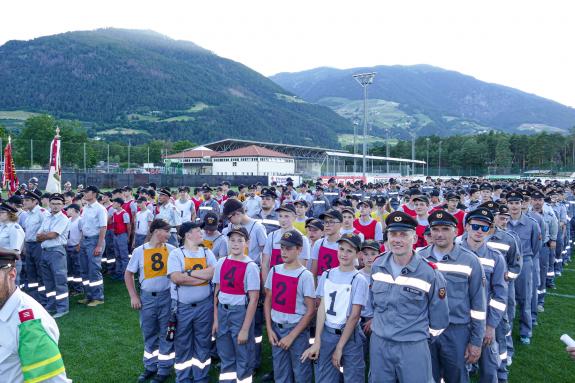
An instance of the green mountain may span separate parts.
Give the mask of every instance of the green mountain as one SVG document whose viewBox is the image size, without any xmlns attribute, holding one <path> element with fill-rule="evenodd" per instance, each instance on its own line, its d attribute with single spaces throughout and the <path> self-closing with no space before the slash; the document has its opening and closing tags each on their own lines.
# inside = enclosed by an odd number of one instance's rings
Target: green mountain
<svg viewBox="0 0 575 383">
<path fill-rule="evenodd" d="M 174 40 L 152 31 L 112 29 L 102 29 L 93 31 L 72 32 L 24 41 L 10 41 L 0 47 L 0 121 L 18 124 L 18 116 L 25 116 L 31 113 L 49 113 L 59 118 L 77 119 L 89 126 L 91 134 L 114 139 L 125 138 L 129 135 L 134 143 L 152 138 L 177 140 L 188 139 L 194 142 L 203 142 L 225 138 L 238 138 L 308 145 L 338 146 L 337 134 L 351 132 L 351 124 L 326 107 L 304 102 L 286 91 L 269 79 L 241 64 L 218 56 L 190 42 Z"/>
<path fill-rule="evenodd" d="M 281 73 L 271 77 L 280 86 L 307 101 L 330 107 L 342 116 L 363 123 L 363 90 L 352 76 L 357 73 L 376 72 L 373 84 L 368 87 L 370 135 L 383 136 L 386 129 L 390 129 L 392 137 L 408 138 L 410 131 L 420 135 L 445 135 L 478 133 L 490 130 L 497 130 L 513 133 L 533 133 L 542 131 L 565 133 L 575 125 L 575 109 L 563 105 L 553 101 L 504 86 L 484 82 L 460 73 L 426 65 L 409 66 L 379 66 L 368 68 L 355 68 L 342 70 L 331 68 L 319 68 L 296 73 Z"/>
</svg>

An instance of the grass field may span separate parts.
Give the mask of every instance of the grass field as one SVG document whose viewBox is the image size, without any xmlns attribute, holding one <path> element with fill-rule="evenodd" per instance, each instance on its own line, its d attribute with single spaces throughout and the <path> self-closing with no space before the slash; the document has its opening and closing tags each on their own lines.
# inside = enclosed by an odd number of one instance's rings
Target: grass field
<svg viewBox="0 0 575 383">
<path fill-rule="evenodd" d="M 60 331 L 60 346 L 69 376 L 74 382 L 89 383 L 112 383 L 135 382 L 142 368 L 143 343 L 140 332 L 137 312 L 131 309 L 129 298 L 123 283 L 106 280 L 105 288 L 106 304 L 93 308 L 86 307 L 76 303 L 78 297 L 71 300 L 71 311 L 69 315 L 58 320 Z M 547 299 L 544 313 L 540 314 L 539 326 L 535 328 L 531 346 L 524 346 L 517 344 L 510 375 L 510 383 L 567 383 L 575 381 L 575 363 L 569 359 L 559 338 L 565 332 L 575 338 L 575 267 L 569 264 L 557 284 L 558 288 Z M 268 344 L 264 337 L 265 357 L 262 368 L 263 372 L 271 370 L 270 352 Z M 216 382 L 218 372 L 212 367 L 210 380 Z"/>
</svg>

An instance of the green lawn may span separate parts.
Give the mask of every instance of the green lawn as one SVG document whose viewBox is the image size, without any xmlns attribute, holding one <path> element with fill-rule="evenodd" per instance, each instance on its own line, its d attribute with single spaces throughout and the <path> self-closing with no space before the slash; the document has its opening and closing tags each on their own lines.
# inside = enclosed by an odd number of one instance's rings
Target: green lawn
<svg viewBox="0 0 575 383">
<path fill-rule="evenodd" d="M 143 343 L 140 333 L 137 313 L 130 308 L 129 298 L 123 283 L 107 280 L 105 286 L 106 304 L 93 308 L 86 307 L 76 303 L 78 298 L 71 299 L 71 311 L 69 315 L 58 320 L 60 331 L 60 345 L 69 377 L 75 381 L 83 383 L 134 382 L 142 368 Z M 511 368 L 510 383 L 566 383 L 575 381 L 575 363 L 568 358 L 559 339 L 564 332 L 575 338 L 575 268 L 570 264 L 557 283 L 558 288 L 551 293 L 567 295 L 571 297 L 548 296 L 546 304 L 546 312 L 541 314 L 530 346 L 522 346 L 517 343 L 515 356 Z M 271 367 L 269 346 L 264 337 L 265 357 L 262 370 L 268 371 Z M 212 366 L 212 381 L 217 381 L 217 370 Z"/>
</svg>

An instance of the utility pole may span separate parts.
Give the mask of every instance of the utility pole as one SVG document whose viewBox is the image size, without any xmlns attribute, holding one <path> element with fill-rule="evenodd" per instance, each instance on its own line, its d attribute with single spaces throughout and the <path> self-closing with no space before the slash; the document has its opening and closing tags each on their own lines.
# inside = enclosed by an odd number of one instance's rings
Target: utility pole
<svg viewBox="0 0 575 383">
<path fill-rule="evenodd" d="M 131 140 L 129 140 L 128 147 L 128 170 L 130 167 L 130 163 L 131 157 L 130 159 L 131 153 Z"/>
<path fill-rule="evenodd" d="M 428 136 L 426 139 L 426 176 L 429 176 L 429 168 L 428 170 L 429 164 L 429 146 L 430 140 Z"/>
<path fill-rule="evenodd" d="M 110 146 L 111 145 L 107 144 L 107 173 L 110 173 Z"/>
<path fill-rule="evenodd" d="M 354 160 L 353 161 L 353 173 L 355 174 L 357 171 L 357 158 L 356 160 L 357 148 L 356 142 L 357 136 L 357 128 L 359 124 L 359 121 L 355 119 L 353 123 L 354 127 L 353 147 Z"/>
<path fill-rule="evenodd" d="M 386 157 L 388 157 L 389 159 L 390 153 L 390 147 L 389 138 L 390 140 L 389 133 L 389 127 L 387 127 L 386 130 Z M 389 165 L 389 160 L 387 160 L 386 163 L 386 172 L 388 173 L 390 172 Z"/>
<path fill-rule="evenodd" d="M 30 143 L 30 151 L 31 149 L 30 158 L 30 169 L 34 168 L 33 167 L 33 141 L 31 138 Z"/>
<path fill-rule="evenodd" d="M 442 145 L 442 141 L 439 141 L 439 147 L 438 164 L 438 175 L 441 176 L 441 157 Z"/>
<path fill-rule="evenodd" d="M 367 119 L 368 114 L 367 107 L 367 89 L 368 85 L 372 84 L 375 76 L 375 71 L 370 73 L 365 73 L 353 75 L 355 79 L 363 88 L 364 103 L 364 107 L 363 136 L 364 134 L 363 143 L 363 165 L 362 163 L 363 170 L 363 174 L 364 180 L 366 176 L 367 164 L 366 158 L 367 152 L 367 126 L 368 128 Z"/>
<path fill-rule="evenodd" d="M 83 146 L 83 161 L 84 173 L 85 175 L 87 170 L 86 155 L 86 144 L 84 141 Z"/>
</svg>

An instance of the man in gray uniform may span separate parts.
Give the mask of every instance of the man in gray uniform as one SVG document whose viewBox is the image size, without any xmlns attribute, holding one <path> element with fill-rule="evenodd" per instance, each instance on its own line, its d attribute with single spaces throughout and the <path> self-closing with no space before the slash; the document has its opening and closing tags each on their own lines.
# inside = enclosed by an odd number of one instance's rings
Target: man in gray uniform
<svg viewBox="0 0 575 383">
<path fill-rule="evenodd" d="M 318 218 L 321 214 L 330 209 L 331 205 L 328 199 L 324 195 L 324 189 L 322 184 L 316 185 L 316 189 L 314 197 L 312 201 L 312 205 L 311 210 L 313 217 Z"/>
<path fill-rule="evenodd" d="M 340 191 L 336 186 L 336 179 L 332 176 L 328 181 L 328 187 L 324 192 L 325 197 L 327 198 L 330 204 L 332 204 L 335 199 L 339 198 Z"/>
<path fill-rule="evenodd" d="M 532 307 L 532 315 L 534 320 L 536 321 L 537 313 L 544 311 L 544 303 L 546 291 L 546 280 L 549 266 L 550 252 L 555 251 L 558 232 L 558 221 L 553 210 L 546 206 L 544 200 L 545 196 L 540 191 L 534 191 L 531 196 L 531 205 L 534 212 L 536 212 L 543 217 L 547 229 L 543 241 L 543 245 L 540 250 L 539 275 L 539 284 L 537 287 L 537 292 L 538 294 L 536 307 Z"/>
<path fill-rule="evenodd" d="M 404 212 L 392 212 L 386 220 L 390 250 L 377 259 L 372 266 L 371 285 L 371 298 L 374 308 L 374 316 L 371 327 L 372 332 L 370 342 L 370 382 L 391 382 L 416 383 L 433 381 L 432 362 L 427 339 L 439 337 L 449 324 L 449 312 L 445 279 L 435 268 L 434 264 L 428 263 L 418 254 L 413 252 L 413 246 L 417 240 L 415 229 L 418 221 Z"/>
<path fill-rule="evenodd" d="M 485 333 L 486 308 L 485 285 L 485 276 L 481 265 L 476 255 L 472 252 L 455 243 L 457 220 L 449 213 L 440 210 L 431 214 L 428 219 L 431 227 L 431 234 L 434 244 L 420 250 L 419 254 L 425 259 L 436 263 L 437 268 L 445 277 L 447 284 L 449 311 L 449 326 L 430 347 L 433 365 L 433 376 L 436 382 L 440 381 L 442 377 L 448 382 L 469 382 L 469 376 L 466 364 L 476 363 L 480 357 Z"/>
<path fill-rule="evenodd" d="M 557 191 L 552 189 L 546 195 L 551 198 L 550 205 L 555 213 L 558 220 L 559 228 L 558 232 L 555 252 L 554 256 L 554 276 L 561 276 L 564 251 L 564 238 L 566 227 L 567 219 L 566 210 L 563 205 L 558 203 L 558 195 Z M 550 284 L 554 286 L 554 278 L 552 278 Z"/>
<path fill-rule="evenodd" d="M 41 304 L 45 304 L 46 299 L 45 292 L 45 287 L 42 281 L 41 272 L 41 244 L 36 240 L 36 235 L 48 213 L 44 209 L 39 206 L 41 197 L 37 192 L 27 191 L 23 198 L 24 209 L 28 212 L 27 217 L 23 225 L 25 233 L 26 272 L 28 281 L 28 291 L 33 298 Z"/>
<path fill-rule="evenodd" d="M 520 324 L 520 339 L 522 344 L 530 344 L 530 339 L 532 335 L 531 301 L 532 291 L 533 256 L 538 253 L 540 248 L 541 233 L 536 221 L 522 213 L 522 205 L 523 197 L 520 191 L 512 191 L 507 194 L 507 201 L 511 217 L 508 225 L 508 229 L 516 233 L 520 240 L 523 258 L 523 266 L 520 274 L 516 282 L 516 300 L 519 307 L 521 315 Z"/>
<path fill-rule="evenodd" d="M 262 208 L 252 217 L 258 222 L 262 224 L 266 229 L 266 235 L 280 228 L 278 214 L 275 209 L 275 205 L 277 194 L 272 190 L 268 188 L 263 188 L 260 195 Z"/>
<path fill-rule="evenodd" d="M 174 204 L 170 201 L 171 193 L 170 189 L 166 188 L 162 188 L 158 193 L 158 204 L 155 210 L 155 219 L 163 219 L 170 224 L 170 236 L 168 243 L 175 247 L 179 246 L 178 240 L 177 231 L 182 223 L 182 218 Z M 204 212 L 202 215 L 201 210 L 199 215 L 202 220 L 207 210 L 203 210 Z"/>
<path fill-rule="evenodd" d="M 498 369 L 501 364 L 499 346 L 496 336 L 496 331 L 506 313 L 507 289 L 507 283 L 504 278 L 506 270 L 505 260 L 499 251 L 486 245 L 493 220 L 491 212 L 485 208 L 481 207 L 467 214 L 466 221 L 466 232 L 463 236 L 461 245 L 476 254 L 484 270 L 486 278 L 485 293 L 488 300 L 486 326 L 481 357 L 479 362 L 480 370 L 480 383 L 494 383 L 498 381 Z M 502 348 L 506 349 L 506 343 L 503 338 Z"/>
</svg>

